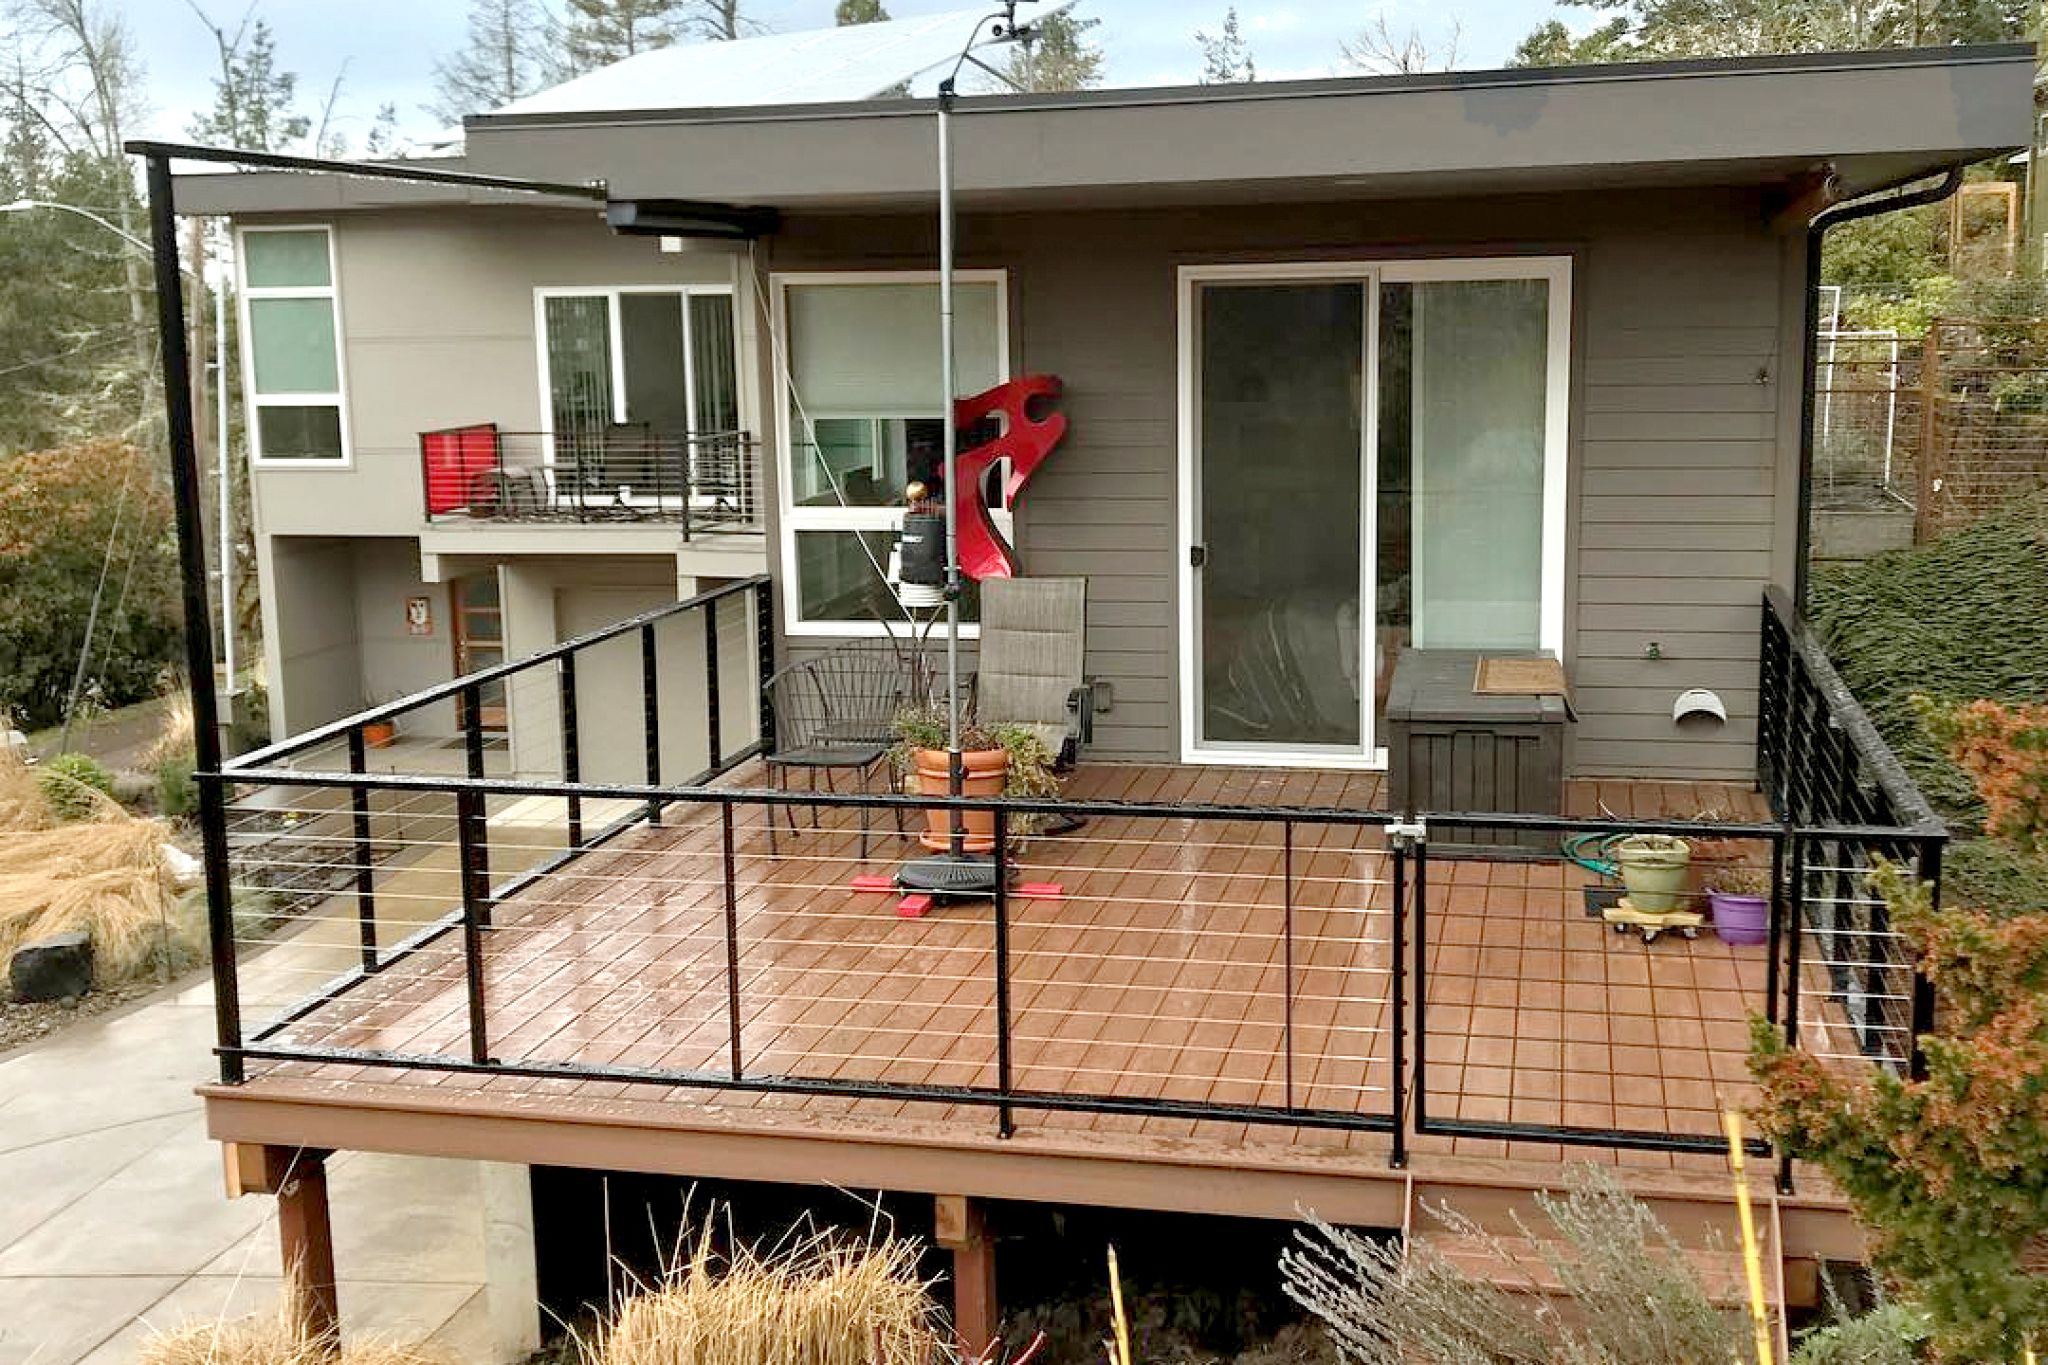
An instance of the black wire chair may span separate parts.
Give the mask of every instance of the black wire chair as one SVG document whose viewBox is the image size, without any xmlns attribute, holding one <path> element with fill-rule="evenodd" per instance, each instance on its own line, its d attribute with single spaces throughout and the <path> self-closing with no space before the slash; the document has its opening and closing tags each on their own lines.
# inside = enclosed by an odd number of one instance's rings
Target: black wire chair
<svg viewBox="0 0 2048 1365">
<path fill-rule="evenodd" d="M 899 787 L 889 757 L 895 742 L 894 722 L 899 713 L 917 699 L 917 672 L 909 656 L 892 641 L 848 644 L 778 671 L 766 684 L 775 730 L 775 747 L 764 758 L 772 787 L 788 791 L 790 772 L 805 771 L 810 792 L 818 791 L 818 774 L 825 774 L 826 791 L 837 792 L 835 772 L 852 772 L 863 794 L 870 793 L 874 772 L 881 769 L 893 794 Z M 860 807 L 860 857 L 867 858 L 869 846 L 870 811 Z M 776 850 L 776 821 L 771 810 L 768 825 L 771 854 Z M 784 807 L 792 836 L 798 832 L 794 808 Z M 895 813 L 898 832 L 904 827 L 900 807 Z M 817 808 L 812 808 L 812 827 L 819 826 Z"/>
</svg>

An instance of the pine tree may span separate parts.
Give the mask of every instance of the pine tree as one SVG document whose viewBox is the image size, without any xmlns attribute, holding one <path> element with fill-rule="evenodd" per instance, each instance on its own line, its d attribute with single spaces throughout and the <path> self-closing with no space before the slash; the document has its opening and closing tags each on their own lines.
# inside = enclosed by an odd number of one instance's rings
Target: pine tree
<svg viewBox="0 0 2048 1365">
<path fill-rule="evenodd" d="M 880 0 L 838 0 L 835 12 L 836 26 L 851 26 L 888 21 L 890 17 Z"/>
<path fill-rule="evenodd" d="M 465 44 L 460 50 L 434 61 L 435 98 L 428 111 L 446 124 L 459 124 L 466 115 L 500 108 L 551 84 L 559 73 L 561 38 L 553 18 L 539 0 L 471 0 Z"/>
<path fill-rule="evenodd" d="M 213 80 L 214 107 L 194 118 L 188 129 L 194 140 L 224 146 L 277 152 L 306 139 L 312 130 L 312 118 L 296 110 L 298 75 L 277 67 L 274 38 L 265 20 L 247 17 L 233 34 L 201 16 L 214 37 L 221 70 Z"/>
<path fill-rule="evenodd" d="M 566 0 L 567 20 L 563 34 L 566 66 L 573 75 L 602 68 L 638 54 L 673 44 L 685 31 L 679 0 Z"/>
<path fill-rule="evenodd" d="M 1233 4 L 1227 11 L 1219 34 L 1213 36 L 1198 30 L 1195 36 L 1203 55 L 1203 70 L 1200 80 L 1203 85 L 1255 82 L 1257 78 L 1254 60 L 1248 45 L 1242 35 L 1238 13 Z"/>
<path fill-rule="evenodd" d="M 1104 54 L 1099 46 L 1088 40 L 1087 34 L 1102 22 L 1096 18 L 1078 19 L 1070 12 L 1058 12 L 1030 24 L 1034 38 L 1013 48 L 1005 73 L 1009 80 L 1024 90 L 1042 92 L 1077 91 L 1101 85 Z"/>
</svg>

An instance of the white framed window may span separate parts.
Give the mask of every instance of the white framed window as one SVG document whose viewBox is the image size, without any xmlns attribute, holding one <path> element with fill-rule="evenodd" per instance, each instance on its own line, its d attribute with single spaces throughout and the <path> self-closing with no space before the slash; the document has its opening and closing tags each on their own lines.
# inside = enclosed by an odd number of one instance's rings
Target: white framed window
<svg viewBox="0 0 2048 1365">
<path fill-rule="evenodd" d="M 596 287 L 550 286 L 535 289 L 535 319 L 541 404 L 551 462 L 561 441 L 601 436 L 606 427 L 618 424 L 644 424 L 665 437 L 736 435 L 741 425 L 734 287 L 727 284 Z"/>
<path fill-rule="evenodd" d="M 254 461 L 261 466 L 300 468 L 347 468 L 352 462 L 334 232 L 325 224 L 243 226 L 237 234 L 244 375 Z"/>
<path fill-rule="evenodd" d="M 782 584 L 786 630 L 796 636 L 881 635 L 898 612 L 884 576 L 903 516 L 903 489 L 911 481 L 935 482 L 948 412 L 941 373 L 938 274 L 930 270 L 777 274 L 774 278 L 776 372 Z M 976 394 L 1010 379 L 1007 272 L 965 269 L 955 273 L 956 393 Z M 992 519 L 1006 536 L 1012 527 L 997 478 L 991 478 Z M 974 636 L 975 600 L 971 590 L 963 602 L 964 634 Z"/>
</svg>

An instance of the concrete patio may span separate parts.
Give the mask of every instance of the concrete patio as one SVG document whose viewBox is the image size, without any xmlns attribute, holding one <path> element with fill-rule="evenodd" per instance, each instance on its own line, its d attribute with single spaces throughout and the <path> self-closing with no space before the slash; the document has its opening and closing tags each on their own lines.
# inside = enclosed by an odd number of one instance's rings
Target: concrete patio
<svg viewBox="0 0 2048 1365">
<path fill-rule="evenodd" d="M 274 1307 L 279 1289 L 274 1200 L 224 1198 L 220 1147 L 208 1138 L 194 1085 L 207 1077 L 213 1022 L 210 983 L 196 975 L 127 1009 L 82 1023 L 0 1060 L 0 1365 L 65 1365 L 128 1362 L 151 1329 Z M 528 1184 L 524 1168 L 346 1153 L 328 1165 L 342 1212 L 335 1225 L 344 1331 L 432 1342 L 477 1365 L 518 1357 L 533 1319 Z M 501 1267 L 497 1294 L 489 1287 L 491 1266 Z"/>
</svg>

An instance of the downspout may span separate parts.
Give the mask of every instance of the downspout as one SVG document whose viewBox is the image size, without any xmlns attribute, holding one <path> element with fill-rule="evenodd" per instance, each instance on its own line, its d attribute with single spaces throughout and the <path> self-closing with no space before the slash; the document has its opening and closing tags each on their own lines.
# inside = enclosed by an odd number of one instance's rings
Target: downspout
<svg viewBox="0 0 2048 1365">
<path fill-rule="evenodd" d="M 1798 497 L 1793 600 L 1800 615 L 1805 613 L 1809 590 L 1818 344 L 1819 302 L 1818 298 L 1824 238 L 1829 229 L 1841 223 L 1941 202 L 1954 194 L 1963 181 L 1963 166 L 1950 167 L 1937 184 L 1925 189 L 1902 193 L 1890 193 L 1928 177 L 1924 174 L 1824 210 L 1811 219 L 1806 229 Z"/>
</svg>

